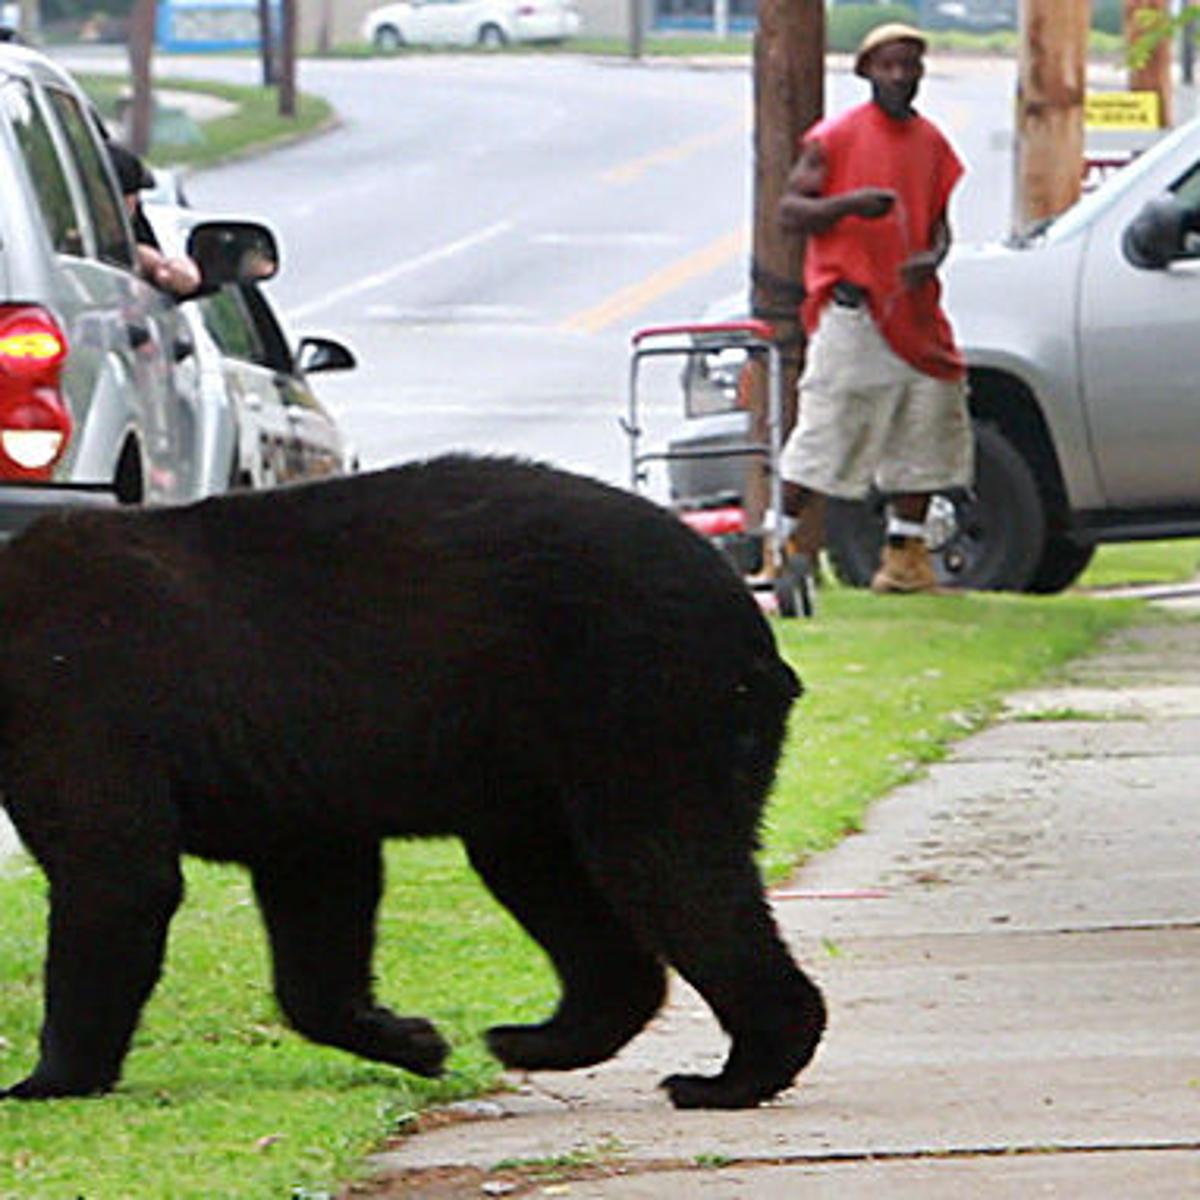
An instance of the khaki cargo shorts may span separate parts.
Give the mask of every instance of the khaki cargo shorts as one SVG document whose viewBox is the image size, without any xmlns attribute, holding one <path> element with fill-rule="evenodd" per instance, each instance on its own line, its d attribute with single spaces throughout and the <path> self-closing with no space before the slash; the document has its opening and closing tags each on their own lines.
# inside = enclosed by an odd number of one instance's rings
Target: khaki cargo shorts
<svg viewBox="0 0 1200 1200">
<path fill-rule="evenodd" d="M 927 493 L 969 486 L 972 481 L 974 445 L 964 382 L 940 380 L 921 373 L 898 357 L 885 342 L 866 307 L 848 308 L 831 302 L 826 306 L 808 348 L 806 366 L 799 387 L 799 419 L 781 454 L 782 479 L 840 499 L 862 499 L 873 485 L 884 494 Z"/>
</svg>

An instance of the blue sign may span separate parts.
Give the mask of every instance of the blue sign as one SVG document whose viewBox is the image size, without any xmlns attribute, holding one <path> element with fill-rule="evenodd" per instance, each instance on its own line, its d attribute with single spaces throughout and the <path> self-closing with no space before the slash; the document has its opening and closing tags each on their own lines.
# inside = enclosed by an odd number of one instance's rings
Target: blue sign
<svg viewBox="0 0 1200 1200">
<path fill-rule="evenodd" d="M 157 7 L 157 43 L 160 49 L 170 52 L 204 52 L 238 50 L 257 50 L 260 45 L 259 13 L 257 0 L 159 0 Z M 272 0 L 271 9 L 273 27 L 279 29 L 280 17 L 278 0 Z"/>
</svg>

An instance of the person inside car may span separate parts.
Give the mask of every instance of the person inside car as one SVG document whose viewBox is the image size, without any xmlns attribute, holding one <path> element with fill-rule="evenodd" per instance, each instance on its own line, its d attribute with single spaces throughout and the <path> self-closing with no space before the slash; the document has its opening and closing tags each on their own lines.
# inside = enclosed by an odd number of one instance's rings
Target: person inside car
<svg viewBox="0 0 1200 1200">
<path fill-rule="evenodd" d="M 178 298 L 195 295 L 202 287 L 201 270 L 192 259 L 181 256 L 169 256 L 163 253 L 142 208 L 139 193 L 155 184 L 153 177 L 139 156 L 118 143 L 109 141 L 108 148 L 134 232 L 138 268 L 143 277 L 164 291 Z"/>
</svg>

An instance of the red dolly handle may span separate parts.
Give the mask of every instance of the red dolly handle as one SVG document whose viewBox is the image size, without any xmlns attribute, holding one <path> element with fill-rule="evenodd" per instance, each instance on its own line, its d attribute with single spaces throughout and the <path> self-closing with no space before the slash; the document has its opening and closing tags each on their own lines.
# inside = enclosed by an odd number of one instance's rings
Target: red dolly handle
<svg viewBox="0 0 1200 1200">
<path fill-rule="evenodd" d="M 774 341 L 776 336 L 774 326 L 765 321 L 749 319 L 742 321 L 711 323 L 696 323 L 646 327 L 634 332 L 631 339 L 635 347 L 645 340 L 653 338 L 671 336 L 720 334 L 724 333 L 749 335 L 767 341 Z"/>
</svg>

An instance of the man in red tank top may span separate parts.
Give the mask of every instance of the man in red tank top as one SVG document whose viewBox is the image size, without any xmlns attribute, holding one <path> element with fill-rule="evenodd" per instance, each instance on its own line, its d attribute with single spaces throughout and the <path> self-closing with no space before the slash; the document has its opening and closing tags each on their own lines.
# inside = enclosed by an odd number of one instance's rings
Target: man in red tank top
<svg viewBox="0 0 1200 1200">
<path fill-rule="evenodd" d="M 917 29 L 892 23 L 872 30 L 863 41 L 854 69 L 871 83 L 872 100 L 815 125 L 805 134 L 780 207 L 784 228 L 806 237 L 804 324 L 810 340 L 800 387 L 798 424 L 786 444 L 781 465 L 786 511 L 797 517 L 816 494 L 861 500 L 874 485 L 888 498 L 887 538 L 872 588 L 882 593 L 935 590 L 937 582 L 923 533 L 929 500 L 935 492 L 969 486 L 973 476 L 973 443 L 966 399 L 964 364 L 941 306 L 937 271 L 950 246 L 947 204 L 964 168 L 944 134 L 912 107 L 924 69 L 925 40 Z"/>
</svg>

